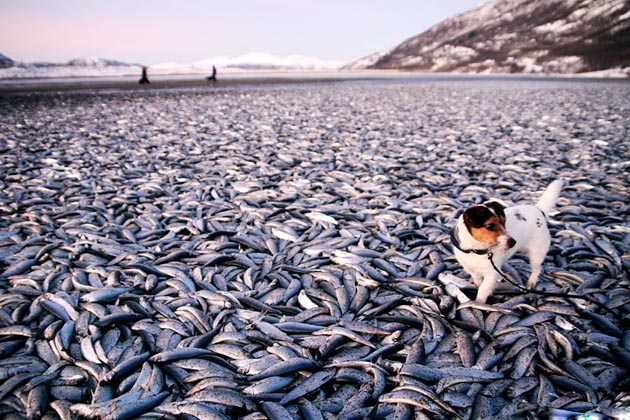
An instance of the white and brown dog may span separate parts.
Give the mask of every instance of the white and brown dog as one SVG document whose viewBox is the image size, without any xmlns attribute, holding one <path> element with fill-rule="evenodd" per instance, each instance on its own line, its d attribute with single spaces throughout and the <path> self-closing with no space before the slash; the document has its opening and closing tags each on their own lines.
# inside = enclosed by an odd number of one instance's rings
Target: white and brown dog
<svg viewBox="0 0 630 420">
<path fill-rule="evenodd" d="M 455 257 L 462 266 L 472 277 L 474 283 L 478 286 L 477 301 L 484 303 L 494 290 L 499 274 L 494 268 L 492 262 L 499 270 L 503 264 L 519 250 L 527 253 L 532 271 L 527 282 L 527 288 L 534 288 L 541 272 L 541 268 L 550 245 L 550 235 L 545 218 L 555 205 L 563 185 L 563 180 L 556 180 L 548 186 L 536 205 L 519 205 L 507 208 L 497 201 L 491 201 L 468 208 L 458 219 L 451 236 Z"/>
</svg>

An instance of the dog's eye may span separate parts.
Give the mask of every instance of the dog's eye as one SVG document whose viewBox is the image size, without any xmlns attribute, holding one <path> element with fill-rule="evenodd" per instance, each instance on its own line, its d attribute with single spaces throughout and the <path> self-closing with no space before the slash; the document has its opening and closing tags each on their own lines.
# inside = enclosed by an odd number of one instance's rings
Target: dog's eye
<svg viewBox="0 0 630 420">
<path fill-rule="evenodd" d="M 486 224 L 485 228 L 490 231 L 496 231 L 497 229 L 497 225 L 493 223 L 491 223 L 487 225 Z"/>
</svg>

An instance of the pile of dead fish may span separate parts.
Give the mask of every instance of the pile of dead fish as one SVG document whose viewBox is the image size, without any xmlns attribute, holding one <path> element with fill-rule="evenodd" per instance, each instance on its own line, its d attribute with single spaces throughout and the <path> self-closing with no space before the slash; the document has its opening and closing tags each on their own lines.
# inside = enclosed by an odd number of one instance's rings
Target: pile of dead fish
<svg viewBox="0 0 630 420">
<path fill-rule="evenodd" d="M 592 412 L 620 418 L 630 405 L 629 177 L 630 84 L 619 82 L 512 82 L 417 83 L 411 81 L 333 84 L 259 89 L 139 93 L 18 95 L 0 98 L 0 414 L 3 419 L 189 419 L 538 418 Z M 450 252 L 449 231 L 459 210 L 494 196 L 509 202 L 531 202 L 557 176 L 568 182 L 549 224 L 554 239 L 538 289 L 580 295 L 582 299 L 524 293 L 503 283 L 485 306 L 468 300 L 476 294 Z M 527 259 L 517 256 L 503 270 L 518 281 L 527 278 Z"/>
</svg>

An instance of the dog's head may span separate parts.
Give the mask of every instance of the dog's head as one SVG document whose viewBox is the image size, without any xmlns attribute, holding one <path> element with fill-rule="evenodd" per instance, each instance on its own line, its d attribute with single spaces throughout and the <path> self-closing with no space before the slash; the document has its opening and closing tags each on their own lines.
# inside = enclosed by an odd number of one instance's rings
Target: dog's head
<svg viewBox="0 0 630 420">
<path fill-rule="evenodd" d="M 489 244 L 492 248 L 498 246 L 505 249 L 512 248 L 517 242 L 506 233 L 505 223 L 506 219 L 503 205 L 495 201 L 489 201 L 480 205 L 476 205 L 467 209 L 463 215 L 463 219 L 464 223 L 472 237 L 477 241 Z"/>
</svg>

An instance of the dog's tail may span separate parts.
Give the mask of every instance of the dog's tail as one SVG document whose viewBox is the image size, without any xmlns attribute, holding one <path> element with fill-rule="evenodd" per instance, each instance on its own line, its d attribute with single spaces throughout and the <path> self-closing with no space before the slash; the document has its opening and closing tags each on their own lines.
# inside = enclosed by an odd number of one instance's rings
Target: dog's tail
<svg viewBox="0 0 630 420">
<path fill-rule="evenodd" d="M 550 184 L 544 192 L 535 206 L 539 209 L 547 216 L 553 209 L 558 199 L 562 188 L 563 188 L 564 182 L 562 179 L 557 179 Z"/>
</svg>

